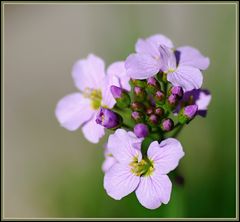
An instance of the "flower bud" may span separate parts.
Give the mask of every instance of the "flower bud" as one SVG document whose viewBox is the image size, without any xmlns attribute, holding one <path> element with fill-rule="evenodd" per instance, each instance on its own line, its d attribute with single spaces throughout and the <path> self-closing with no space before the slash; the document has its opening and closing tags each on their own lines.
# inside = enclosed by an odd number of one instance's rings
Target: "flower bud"
<svg viewBox="0 0 240 222">
<path fill-rule="evenodd" d="M 184 110 L 183 114 L 188 118 L 191 119 L 196 115 L 198 108 L 198 106 L 196 105 L 188 105 L 190 106 L 186 106 L 184 109 Z"/>
<path fill-rule="evenodd" d="M 149 115 L 151 116 L 148 116 L 147 120 L 150 125 L 153 126 L 158 124 L 159 119 L 157 115 L 153 114 Z"/>
<path fill-rule="evenodd" d="M 110 88 L 110 90 L 112 94 L 116 101 L 117 106 L 120 108 L 125 108 L 129 106 L 131 101 L 130 98 L 130 97 L 127 92 L 123 89 L 119 87 L 112 85 Z"/>
<path fill-rule="evenodd" d="M 149 130 L 147 126 L 148 125 L 146 125 L 142 123 L 139 123 L 135 125 L 134 130 L 135 135 L 139 138 L 145 137 L 148 136 L 149 132 Z"/>
<path fill-rule="evenodd" d="M 183 91 L 182 87 L 178 86 L 174 86 L 170 89 L 170 93 L 174 95 L 176 95 L 180 100 L 183 96 Z"/>
<path fill-rule="evenodd" d="M 148 107 L 146 110 L 146 114 L 149 115 L 153 114 L 154 112 L 154 108 L 152 107 Z"/>
<path fill-rule="evenodd" d="M 163 92 L 159 90 L 155 93 L 155 94 L 154 98 L 156 103 L 159 104 L 163 104 L 165 100 L 165 96 Z"/>
<path fill-rule="evenodd" d="M 150 106 L 156 106 L 156 103 L 153 96 L 152 95 L 148 95 L 147 97 L 147 101 Z"/>
<path fill-rule="evenodd" d="M 131 116 L 134 121 L 138 122 L 142 122 L 144 120 L 144 116 L 143 113 L 135 111 L 133 112 L 132 112 Z"/>
<path fill-rule="evenodd" d="M 124 90 L 122 88 L 112 85 L 110 88 L 110 90 L 114 98 L 117 99 L 121 98 Z"/>
<path fill-rule="evenodd" d="M 162 117 L 164 114 L 164 109 L 160 107 L 155 108 L 155 111 L 154 111 L 157 116 Z"/>
<path fill-rule="evenodd" d="M 196 105 L 190 105 L 185 107 L 184 107 L 180 112 L 178 116 L 179 122 L 182 124 L 190 122 L 195 116 L 198 110 L 198 106 Z"/>
<path fill-rule="evenodd" d="M 162 130 L 166 132 L 171 131 L 173 129 L 174 125 L 174 123 L 172 119 L 168 118 L 167 118 L 163 120 L 162 119 L 161 128 Z"/>
<path fill-rule="evenodd" d="M 147 85 L 146 90 L 150 93 L 154 93 L 158 90 L 160 90 L 160 85 L 158 81 L 155 79 L 157 78 L 151 77 L 147 79 Z"/>
<path fill-rule="evenodd" d="M 135 111 L 143 111 L 144 109 L 144 105 L 142 103 L 136 102 L 132 102 L 134 103 L 130 103 L 132 104 L 130 105 L 132 110 Z"/>
<path fill-rule="evenodd" d="M 143 101 L 146 97 L 146 93 L 144 89 L 138 86 L 135 86 L 133 90 L 134 92 L 134 96 L 137 101 Z"/>
<path fill-rule="evenodd" d="M 146 80 L 145 80 L 131 79 L 131 83 L 132 82 L 134 86 L 145 87 L 146 87 Z"/>
<path fill-rule="evenodd" d="M 168 104 L 171 108 L 175 107 L 177 105 L 178 101 L 177 95 L 173 94 L 171 94 L 168 98 L 167 100 Z"/>
<path fill-rule="evenodd" d="M 97 114 L 96 123 L 101 125 L 105 127 L 106 128 L 110 129 L 114 129 L 120 127 L 122 123 L 122 117 L 118 114 L 109 109 L 108 109 L 101 107 L 98 113 Z"/>
</svg>

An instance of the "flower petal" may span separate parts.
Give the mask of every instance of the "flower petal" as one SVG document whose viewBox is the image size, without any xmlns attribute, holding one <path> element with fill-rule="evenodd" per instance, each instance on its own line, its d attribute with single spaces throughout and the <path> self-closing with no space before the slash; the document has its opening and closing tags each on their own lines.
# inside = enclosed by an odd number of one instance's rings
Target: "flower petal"
<svg viewBox="0 0 240 222">
<path fill-rule="evenodd" d="M 140 177 L 136 176 L 131 172 L 131 168 L 128 166 L 117 163 L 116 163 L 107 171 L 104 177 L 104 188 L 108 194 L 108 195 L 117 200 L 119 200 L 126 196 L 135 190 L 139 183 Z"/>
<path fill-rule="evenodd" d="M 192 47 L 188 46 L 182 46 L 184 47 L 180 47 L 176 50 L 180 52 L 179 64 L 182 65 L 188 66 L 192 66 L 201 70 L 203 70 L 207 69 L 210 63 L 210 62 L 209 58 L 204 56 L 196 49 Z"/>
<path fill-rule="evenodd" d="M 159 47 L 159 51 L 161 64 L 161 69 L 163 72 L 167 72 L 169 70 L 175 70 L 176 68 L 176 58 L 174 52 L 171 48 L 169 48 L 164 45 L 160 45 Z"/>
<path fill-rule="evenodd" d="M 102 170 L 103 172 L 107 172 L 117 161 L 116 160 L 113 156 L 107 156 L 104 161 L 102 165 Z"/>
<path fill-rule="evenodd" d="M 180 86 L 182 87 L 184 91 L 189 91 L 193 89 L 197 89 L 201 87 L 203 82 L 203 78 L 202 74 L 199 69 L 189 66 L 179 66 L 176 70 L 175 72 L 169 73 L 168 72 L 167 79 L 167 80 L 173 84 L 175 86 Z"/>
<path fill-rule="evenodd" d="M 157 49 L 157 44 L 152 43 L 149 41 L 143 39 L 139 39 L 136 44 L 135 47 L 136 52 L 140 54 L 144 54 L 148 55 L 152 57 L 157 57 L 159 56 L 158 47 Z"/>
<path fill-rule="evenodd" d="M 135 47 L 136 52 L 138 53 L 145 54 L 149 55 L 153 57 L 158 57 L 159 55 L 158 49 L 160 45 L 164 45 L 168 47 L 169 48 L 173 48 L 173 44 L 171 40 L 165 36 L 160 34 L 155 34 L 157 35 L 150 36 L 149 38 L 145 39 L 139 39 L 136 44 Z"/>
<path fill-rule="evenodd" d="M 76 87 L 83 91 L 87 88 L 94 89 L 101 89 L 103 81 L 105 77 L 105 73 L 104 68 L 105 67 L 104 62 L 102 59 L 92 54 L 90 54 L 86 59 L 80 60 L 75 63 L 72 70 L 72 74 Z"/>
<path fill-rule="evenodd" d="M 118 78 L 116 76 L 112 76 L 112 77 L 107 76 L 104 81 L 102 87 L 102 99 L 101 106 L 109 108 L 111 108 L 115 105 L 116 101 L 113 96 L 110 89 L 111 85 L 114 85 L 118 84 Z"/>
<path fill-rule="evenodd" d="M 156 173 L 158 172 L 152 172 L 154 173 L 150 176 L 145 176 L 141 177 L 139 185 L 136 190 L 136 195 L 140 203 L 145 207 L 149 209 L 155 209 L 159 207 L 160 207 L 161 203 L 167 204 L 169 202 L 171 194 L 172 186 L 172 184 L 170 180 L 167 175 L 163 175 Z"/>
<path fill-rule="evenodd" d="M 112 85 L 117 86 L 129 91 L 131 88 L 129 82 L 130 78 L 129 77 L 126 73 L 125 64 L 124 62 L 116 62 L 112 64 L 109 67 L 107 71 L 107 75 L 104 81 L 102 88 L 102 106 L 107 106 L 108 108 L 112 108 L 115 104 L 116 102 L 110 90 L 110 88 Z"/>
<path fill-rule="evenodd" d="M 157 51 L 160 45 L 164 45 L 169 48 L 173 48 L 174 46 L 172 42 L 169 38 L 165 36 L 160 34 L 157 34 L 152 36 L 148 38 L 147 37 L 147 41 L 152 43 L 152 44 L 156 45 Z"/>
<path fill-rule="evenodd" d="M 134 157 L 138 157 L 139 162 L 140 161 L 142 157 L 140 150 L 136 148 L 137 143 L 138 144 L 143 140 L 141 139 L 136 137 L 132 132 L 128 132 L 122 129 L 119 129 L 115 131 L 115 133 L 109 136 L 107 147 L 108 147 L 110 153 L 120 162 L 128 165 L 132 162 Z"/>
<path fill-rule="evenodd" d="M 102 165 L 102 171 L 105 172 L 109 170 L 115 163 L 117 163 L 116 159 L 113 157 L 108 148 L 107 144 L 106 143 L 104 147 L 105 147 L 104 153 L 105 159 Z"/>
<path fill-rule="evenodd" d="M 86 138 L 87 139 L 91 142 L 94 143 L 98 143 L 101 137 L 103 137 L 105 133 L 105 128 L 102 126 L 96 123 L 96 112 L 95 114 L 91 120 L 85 124 L 82 128 L 83 133 Z"/>
<path fill-rule="evenodd" d="M 145 79 L 150 77 L 156 74 L 160 69 L 160 65 L 161 65 L 159 60 L 152 57 L 146 54 L 132 54 L 127 57 L 125 64 L 126 71 L 128 76 L 134 79 Z"/>
<path fill-rule="evenodd" d="M 210 102 L 212 97 L 209 91 L 207 90 L 199 90 L 199 95 L 197 100 L 196 101 L 196 105 L 198 105 L 198 110 L 207 110 L 207 108 Z"/>
<path fill-rule="evenodd" d="M 120 87 L 128 91 L 130 91 L 131 88 L 129 82 L 130 79 L 126 72 L 125 66 L 125 62 L 121 61 L 117 61 L 119 62 L 115 62 L 108 67 L 107 72 L 107 76 L 113 77 L 117 77 L 113 79 L 113 85 Z M 117 79 L 117 83 L 116 81 Z"/>
<path fill-rule="evenodd" d="M 170 48 L 173 48 L 173 44 L 172 41 L 165 36 L 160 34 L 156 34 L 156 35 L 151 36 L 146 39 L 139 39 L 136 44 L 135 47 L 136 52 L 141 54 L 145 54 L 149 55 L 153 57 L 157 57 L 159 56 L 159 52 L 158 49 L 160 45 L 164 45 Z"/>
<path fill-rule="evenodd" d="M 149 158 L 153 161 L 154 169 L 160 172 L 160 174 L 166 174 L 173 170 L 178 166 L 179 162 L 179 161 L 184 155 L 184 153 L 181 144 L 178 140 L 172 138 L 168 138 L 161 142 L 160 144 L 156 141 L 152 142 L 150 145 L 147 153 Z"/>
<path fill-rule="evenodd" d="M 90 105 L 91 101 L 88 99 L 83 97 L 81 93 L 74 93 L 66 96 L 61 99 L 58 103 L 56 107 L 55 114 L 58 120 L 62 126 L 71 131 L 73 131 L 80 127 L 83 123 L 87 122 L 93 115 L 94 111 L 92 110 Z"/>
</svg>

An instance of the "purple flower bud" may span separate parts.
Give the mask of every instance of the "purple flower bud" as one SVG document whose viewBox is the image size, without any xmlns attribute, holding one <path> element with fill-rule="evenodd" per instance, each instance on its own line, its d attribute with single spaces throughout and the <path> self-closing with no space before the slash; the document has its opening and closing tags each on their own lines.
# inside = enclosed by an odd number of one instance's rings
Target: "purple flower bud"
<svg viewBox="0 0 240 222">
<path fill-rule="evenodd" d="M 188 105 L 190 106 L 186 106 L 183 111 L 183 116 L 184 114 L 187 118 L 192 119 L 196 114 L 198 110 L 198 106 L 196 105 Z"/>
<path fill-rule="evenodd" d="M 168 98 L 167 100 L 169 105 L 173 107 L 174 106 L 177 104 L 178 100 L 177 95 L 173 94 L 171 94 Z"/>
<path fill-rule="evenodd" d="M 147 79 L 147 84 L 150 85 L 155 86 L 159 85 L 158 81 L 153 77 L 151 77 Z"/>
<path fill-rule="evenodd" d="M 196 105 L 189 105 L 185 107 L 184 107 L 180 112 L 178 116 L 178 119 L 181 124 L 188 123 L 194 118 L 197 113 L 198 109 L 198 106 Z"/>
<path fill-rule="evenodd" d="M 123 97 L 122 96 L 122 94 L 124 90 L 122 88 L 112 85 L 110 88 L 110 90 L 112 94 L 115 99 Z"/>
<path fill-rule="evenodd" d="M 155 93 L 154 99 L 155 98 L 156 103 L 162 104 L 164 102 L 165 98 L 165 96 L 163 92 L 159 90 Z"/>
<path fill-rule="evenodd" d="M 148 127 L 144 124 L 142 123 L 138 123 L 140 124 L 136 124 L 134 128 L 134 131 L 135 135 L 139 138 L 146 137 L 149 133 Z"/>
<path fill-rule="evenodd" d="M 143 111 L 144 109 L 144 105 L 141 103 L 137 102 L 133 102 L 132 104 L 131 102 L 131 109 L 134 111 Z"/>
<path fill-rule="evenodd" d="M 171 89 L 171 94 L 173 94 L 177 96 L 179 97 L 177 98 L 182 98 L 183 96 L 183 91 L 182 87 L 178 86 L 173 86 Z"/>
<path fill-rule="evenodd" d="M 164 109 L 160 107 L 158 107 L 155 109 L 155 113 L 157 116 L 161 116 L 160 117 L 164 115 Z"/>
<path fill-rule="evenodd" d="M 146 110 L 147 115 L 150 115 L 154 113 L 154 108 L 152 107 L 148 107 Z"/>
<path fill-rule="evenodd" d="M 168 118 L 167 118 L 163 120 L 161 124 L 161 128 L 162 130 L 167 132 L 172 130 L 174 125 L 174 123 L 172 119 Z"/>
<path fill-rule="evenodd" d="M 119 127 L 122 123 L 122 117 L 118 114 L 108 109 L 101 107 L 98 113 L 97 114 L 96 123 L 101 125 L 105 127 L 105 128 L 112 129 Z"/>
<path fill-rule="evenodd" d="M 154 93 L 158 90 L 160 90 L 160 85 L 158 81 L 153 77 L 151 77 L 147 79 L 147 91 L 150 93 Z"/>
<path fill-rule="evenodd" d="M 157 125 L 159 120 L 158 116 L 154 114 L 152 114 L 148 117 L 148 121 L 150 125 Z"/>
<path fill-rule="evenodd" d="M 116 101 L 117 106 L 120 108 L 125 108 L 129 106 L 131 101 L 131 100 L 127 92 L 123 89 L 119 87 L 112 85 L 110 88 L 110 90 L 112 94 Z"/>
<path fill-rule="evenodd" d="M 135 111 L 133 112 L 132 112 L 131 116 L 133 120 L 137 121 L 135 122 L 139 122 L 143 121 L 144 117 L 144 115 L 140 112 Z"/>
<path fill-rule="evenodd" d="M 136 95 L 140 95 L 142 92 L 142 88 L 137 86 L 134 87 L 134 92 Z"/>
</svg>

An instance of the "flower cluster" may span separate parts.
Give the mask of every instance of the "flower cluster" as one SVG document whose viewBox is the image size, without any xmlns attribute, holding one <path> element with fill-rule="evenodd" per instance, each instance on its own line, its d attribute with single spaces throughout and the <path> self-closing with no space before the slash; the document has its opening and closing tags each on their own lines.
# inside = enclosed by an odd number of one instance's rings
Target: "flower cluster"
<svg viewBox="0 0 240 222">
<path fill-rule="evenodd" d="M 145 39 L 139 39 L 135 46 L 135 53 L 129 55 L 125 61 L 119 61 L 111 64 L 105 72 L 104 61 L 91 53 L 86 59 L 77 61 L 73 67 L 72 74 L 75 84 L 79 91 L 64 97 L 58 102 L 55 113 L 60 124 L 67 129 L 72 131 L 81 127 L 84 135 L 91 143 L 98 143 L 105 133 L 105 129 L 110 129 L 111 134 L 105 148 L 105 160 L 102 167 L 105 174 L 104 179 L 104 187 L 108 195 L 115 199 L 119 200 L 134 191 L 140 203 L 148 209 L 157 209 L 160 205 L 169 203 L 172 188 L 172 184 L 167 174 L 178 166 L 180 159 L 185 155 L 181 143 L 175 138 L 182 128 L 193 120 L 196 115 L 205 117 L 211 98 L 209 91 L 201 89 L 203 78 L 202 71 L 207 69 L 209 65 L 209 59 L 201 54 L 197 49 L 187 46 L 175 48 L 171 40 L 165 36 L 158 34 Z"/>
</svg>

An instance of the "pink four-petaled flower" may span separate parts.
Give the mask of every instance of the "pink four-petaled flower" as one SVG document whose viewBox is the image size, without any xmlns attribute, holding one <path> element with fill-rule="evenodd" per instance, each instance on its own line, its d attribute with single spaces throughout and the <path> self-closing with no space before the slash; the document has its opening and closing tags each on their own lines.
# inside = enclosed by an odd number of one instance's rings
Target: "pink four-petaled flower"
<svg viewBox="0 0 240 222">
<path fill-rule="evenodd" d="M 105 68 L 104 61 L 100 58 L 92 54 L 90 54 L 86 59 L 80 60 L 75 63 L 72 70 L 72 75 L 76 86 L 80 91 L 63 97 L 58 103 L 55 112 L 57 118 L 61 125 L 72 132 L 82 126 L 82 130 L 85 137 L 92 143 L 98 143 L 100 138 L 104 135 L 104 127 L 96 123 L 96 116 L 100 106 L 111 108 L 115 105 L 115 100 L 110 91 L 110 86 L 113 85 L 119 86 L 127 90 L 130 90 L 129 77 L 127 77 L 124 66 L 124 62 L 116 62 L 109 66 L 107 70 L 107 74 L 105 74 Z"/>
<path fill-rule="evenodd" d="M 112 135 L 110 135 L 107 146 L 108 152 L 107 150 L 108 156 L 105 158 L 110 158 L 112 159 L 107 159 L 104 165 L 105 174 L 104 181 L 104 187 L 109 196 L 117 200 L 119 200 L 134 191 L 140 203 L 145 207 L 151 209 L 157 209 L 162 203 L 166 204 L 169 202 L 172 188 L 172 184 L 167 174 L 178 166 L 179 161 L 184 155 L 182 147 L 178 140 L 171 138 L 164 140 L 160 144 L 156 141 L 152 142 L 149 147 L 146 156 L 142 156 L 140 149 L 142 139 L 138 138 L 131 132 L 127 132 L 123 129 L 119 129 Z"/>
<path fill-rule="evenodd" d="M 159 72 L 164 72 L 167 76 L 167 80 L 175 86 L 180 86 L 186 91 L 200 88 L 204 79 L 200 70 L 204 70 L 208 68 L 210 62 L 209 58 L 205 57 L 196 49 L 192 47 L 188 46 L 179 47 L 175 51 L 172 41 L 164 35 L 157 34 L 150 37 L 146 39 L 139 39 L 135 46 L 136 53 L 129 55 L 126 60 L 125 65 L 127 74 L 132 78 L 137 79 L 146 79 L 155 75 Z"/>
</svg>

